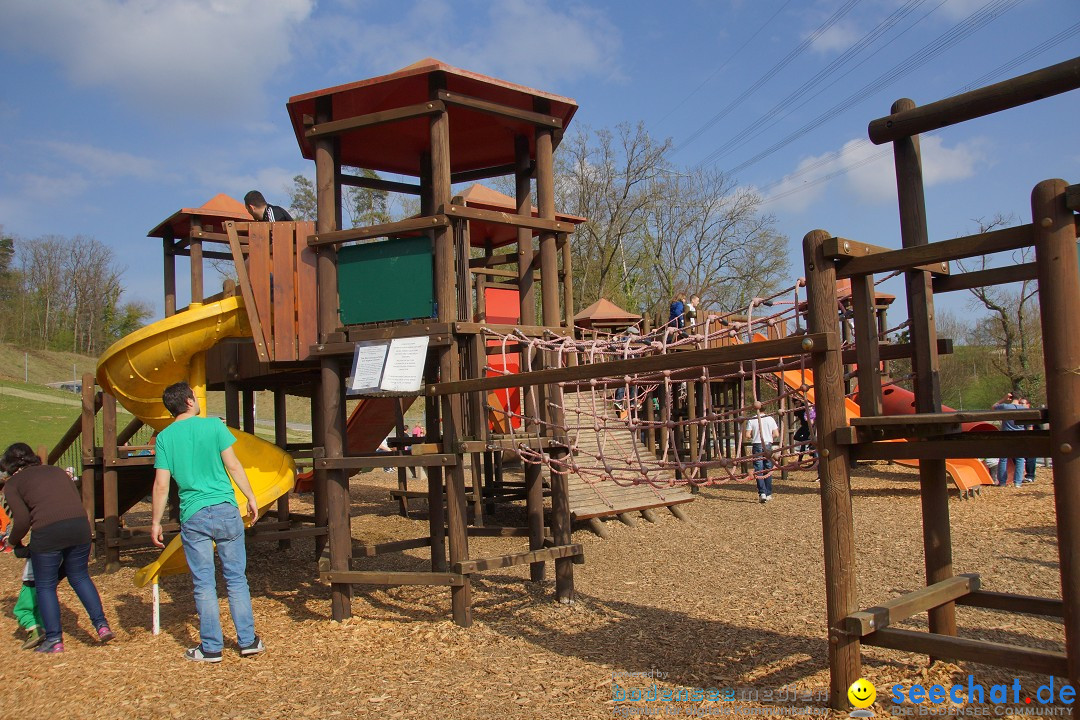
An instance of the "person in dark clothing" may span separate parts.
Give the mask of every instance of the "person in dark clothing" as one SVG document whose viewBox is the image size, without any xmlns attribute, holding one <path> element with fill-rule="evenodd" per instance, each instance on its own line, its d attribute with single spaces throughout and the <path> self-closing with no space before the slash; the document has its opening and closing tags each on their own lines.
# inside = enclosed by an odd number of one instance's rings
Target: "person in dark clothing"
<svg viewBox="0 0 1080 720">
<path fill-rule="evenodd" d="M 293 219 L 289 213 L 282 207 L 268 204 L 261 192 L 256 190 L 252 190 L 245 195 L 244 201 L 249 213 L 255 221 L 272 222 L 292 221 Z"/>
<path fill-rule="evenodd" d="M 0 469 L 11 476 L 4 488 L 5 497 L 12 512 L 14 529 L 9 540 L 18 550 L 24 537 L 32 531 L 28 548 L 35 578 L 38 603 L 45 628 L 45 641 L 37 648 L 38 652 L 51 653 L 64 652 L 60 606 L 56 591 L 62 569 L 66 574 L 69 582 L 88 614 L 100 643 L 112 640 L 114 636 L 106 620 L 98 592 L 88 572 L 88 561 L 91 544 L 91 529 L 79 495 L 69 475 L 61 468 L 44 465 L 26 443 L 15 443 L 7 448 L 0 460 Z"/>
</svg>

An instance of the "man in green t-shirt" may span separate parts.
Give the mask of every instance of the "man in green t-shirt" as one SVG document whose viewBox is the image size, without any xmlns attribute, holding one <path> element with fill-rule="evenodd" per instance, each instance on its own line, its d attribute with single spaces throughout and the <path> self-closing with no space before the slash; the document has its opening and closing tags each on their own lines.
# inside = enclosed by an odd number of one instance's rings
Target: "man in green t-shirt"
<svg viewBox="0 0 1080 720">
<path fill-rule="evenodd" d="M 258 655 L 266 648 L 255 632 L 249 588 L 246 577 L 246 554 L 244 528 L 229 475 L 246 498 L 253 523 L 258 516 L 257 503 L 247 476 L 232 447 L 236 439 L 220 420 L 199 417 L 200 408 L 191 388 L 185 381 L 168 386 L 163 393 L 163 403 L 176 420 L 157 435 L 151 536 L 155 546 L 164 547 L 161 521 L 167 502 L 170 478 L 175 478 L 179 490 L 181 538 L 193 581 L 195 602 L 200 622 L 200 644 L 184 653 L 188 660 L 221 663 L 223 646 L 215 574 L 214 549 L 216 545 L 226 583 L 230 610 L 242 656 Z"/>
</svg>

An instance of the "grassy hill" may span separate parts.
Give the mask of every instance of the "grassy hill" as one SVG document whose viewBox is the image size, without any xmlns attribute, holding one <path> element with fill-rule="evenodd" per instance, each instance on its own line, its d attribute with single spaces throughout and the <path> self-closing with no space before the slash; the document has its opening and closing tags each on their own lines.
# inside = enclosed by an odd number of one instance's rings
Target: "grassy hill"
<svg viewBox="0 0 1080 720">
<path fill-rule="evenodd" d="M 95 373 L 98 358 L 72 353 L 18 348 L 0 342 L 0 452 L 13 442 L 26 442 L 35 448 L 42 444 L 52 448 L 79 414 L 81 405 L 79 395 L 57 389 L 48 385 L 82 378 L 83 373 Z M 256 399 L 256 434 L 273 440 L 273 398 L 271 392 L 258 392 Z M 310 420 L 309 404 L 305 399 L 290 397 L 286 406 L 290 423 L 308 424 Z M 207 401 L 207 414 L 224 416 L 224 398 L 221 392 L 209 393 Z M 310 432 L 294 428 L 289 433 L 290 442 L 310 442 Z M 121 427 L 131 420 L 131 415 L 119 407 L 118 414 Z"/>
</svg>

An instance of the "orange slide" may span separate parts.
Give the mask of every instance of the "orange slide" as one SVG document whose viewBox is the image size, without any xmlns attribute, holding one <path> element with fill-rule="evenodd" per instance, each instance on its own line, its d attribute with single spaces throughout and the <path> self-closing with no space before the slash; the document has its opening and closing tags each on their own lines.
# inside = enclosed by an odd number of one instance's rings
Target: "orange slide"
<svg viewBox="0 0 1080 720">
<path fill-rule="evenodd" d="M 367 398 L 361 400 L 350 414 L 346 429 L 346 451 L 351 454 L 369 453 L 376 450 L 384 438 L 396 428 L 397 408 L 403 398 Z M 296 492 L 310 492 L 313 488 L 313 474 L 310 470 L 296 476 Z M 404 398 L 405 403 L 401 410 L 404 415 L 416 397 Z"/>
<path fill-rule="evenodd" d="M 983 485 L 994 485 L 995 481 L 991 477 L 984 463 L 974 458 L 946 459 L 946 469 L 956 486 L 963 494 Z M 809 403 L 814 403 L 813 374 L 811 370 L 787 370 L 776 373 L 789 387 L 801 391 L 804 383 L 812 387 L 805 393 Z M 859 405 L 851 399 L 845 397 L 845 417 L 849 422 L 852 417 L 861 417 Z M 886 414 L 903 414 L 906 405 L 896 402 L 888 402 L 886 406 Z M 896 460 L 897 463 L 907 467 L 918 467 L 918 460 Z M 890 388 L 893 394 L 910 393 L 899 388 Z M 755 342 L 767 340 L 763 335 L 755 334 L 753 338 Z M 988 428 L 997 429 L 990 425 L 983 424 L 976 429 L 983 430 Z M 912 412 L 913 408 L 907 411 Z"/>
</svg>

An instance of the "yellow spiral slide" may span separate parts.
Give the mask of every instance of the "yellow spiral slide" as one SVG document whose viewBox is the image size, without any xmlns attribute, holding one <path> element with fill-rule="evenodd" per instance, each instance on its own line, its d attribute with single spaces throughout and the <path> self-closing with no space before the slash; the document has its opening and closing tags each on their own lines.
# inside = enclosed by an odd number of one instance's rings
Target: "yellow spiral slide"
<svg viewBox="0 0 1080 720">
<path fill-rule="evenodd" d="M 104 391 L 113 394 L 121 405 L 146 424 L 160 431 L 174 420 L 162 403 L 161 396 L 164 389 L 175 382 L 186 380 L 190 383 L 204 413 L 206 388 L 205 351 L 223 339 L 237 337 L 250 337 L 251 331 L 241 297 L 229 297 L 207 304 L 193 303 L 189 309 L 149 325 L 118 341 L 103 354 L 98 364 L 97 381 Z M 232 448 L 245 469 L 260 509 L 267 508 L 294 487 L 295 462 L 284 450 L 251 434 L 231 430 L 237 441 Z M 188 572 L 180 538 L 175 536 L 157 559 L 137 572 L 135 582 L 139 587 L 156 582 L 159 577 Z M 234 484 L 240 511 L 246 514 L 246 500 Z"/>
</svg>

